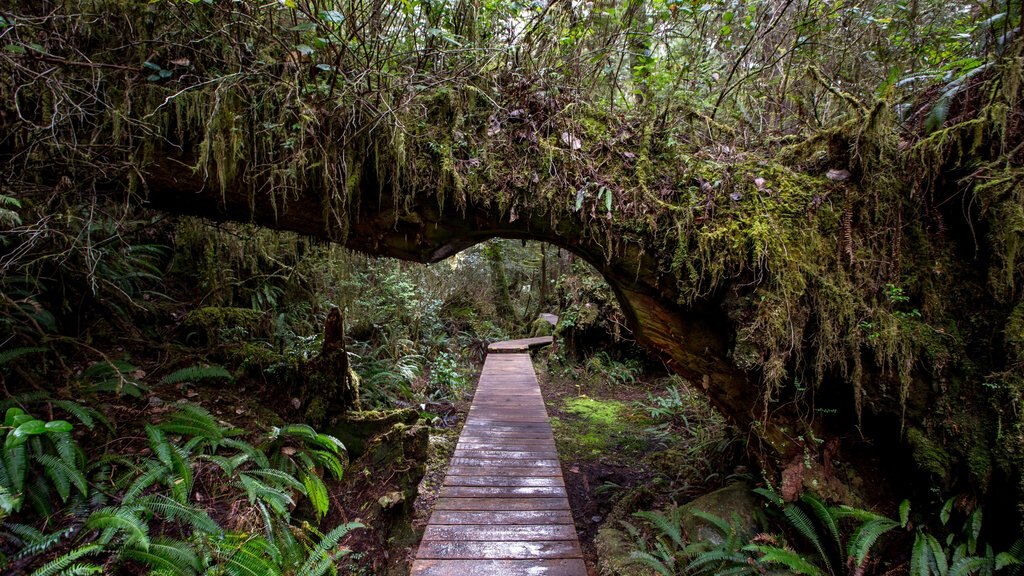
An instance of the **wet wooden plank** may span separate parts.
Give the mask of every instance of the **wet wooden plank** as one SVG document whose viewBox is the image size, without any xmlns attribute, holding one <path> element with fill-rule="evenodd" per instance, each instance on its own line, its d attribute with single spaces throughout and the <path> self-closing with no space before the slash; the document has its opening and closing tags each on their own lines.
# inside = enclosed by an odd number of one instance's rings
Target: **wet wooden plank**
<svg viewBox="0 0 1024 576">
<path fill-rule="evenodd" d="M 492 560 L 471 560 L 431 559 L 429 560 L 418 560 L 413 563 L 412 574 L 418 576 L 583 576 L 587 575 L 586 568 L 582 559 Z"/>
<path fill-rule="evenodd" d="M 563 524 L 558 525 L 536 524 L 500 526 L 488 525 L 428 525 L 422 540 L 453 541 L 537 541 L 577 540 L 577 534 L 574 526 Z"/>
<path fill-rule="evenodd" d="M 467 486 L 500 487 L 506 486 L 515 487 L 531 487 L 564 486 L 562 475 L 549 477 L 535 476 L 528 477 L 516 476 L 499 476 L 473 475 L 461 476 L 448 474 L 443 481 L 443 486 Z"/>
<path fill-rule="evenodd" d="M 562 477 L 561 467 L 548 467 L 540 468 L 524 466 L 487 467 L 473 466 L 450 466 L 447 474 L 460 475 L 474 475 L 505 476 Z"/>
<path fill-rule="evenodd" d="M 566 510 L 530 511 L 464 511 L 444 510 L 434 511 L 429 520 L 428 525 L 460 525 L 464 524 L 483 525 L 523 525 L 540 524 L 555 525 L 559 524 L 574 525 L 570 510 Z"/>
<path fill-rule="evenodd" d="M 479 498 L 439 498 L 435 504 L 434 510 L 488 511 L 534 511 L 557 510 L 569 510 L 568 500 L 564 497 L 539 498 L 504 498 L 496 497 L 490 498 L 483 497 Z"/>
<path fill-rule="evenodd" d="M 522 451 L 500 450 L 474 449 L 464 448 L 457 447 L 453 456 L 459 458 L 490 458 L 513 459 L 557 459 L 558 456 L 554 449 L 543 451 Z"/>
<path fill-rule="evenodd" d="M 454 497 L 491 497 L 514 498 L 541 497 L 568 497 L 565 488 L 561 486 L 541 486 L 537 487 L 527 486 L 443 486 L 440 492 L 440 498 Z"/>
<path fill-rule="evenodd" d="M 418 559 L 525 559 L 582 558 L 582 554 L 578 541 L 572 540 L 540 541 L 447 541 L 425 540 L 421 543 L 417 556 Z"/>
<path fill-rule="evenodd" d="M 455 457 L 450 460 L 452 465 L 468 467 L 502 467 L 506 466 L 521 467 L 552 467 L 556 468 L 560 467 L 560 462 L 556 459 L 528 459 L 524 458 L 520 459 L 506 458 L 475 458 Z"/>
</svg>

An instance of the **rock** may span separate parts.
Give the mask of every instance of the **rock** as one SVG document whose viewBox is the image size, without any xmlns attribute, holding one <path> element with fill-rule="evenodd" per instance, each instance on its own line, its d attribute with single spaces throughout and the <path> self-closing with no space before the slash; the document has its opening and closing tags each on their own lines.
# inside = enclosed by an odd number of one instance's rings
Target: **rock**
<svg viewBox="0 0 1024 576">
<path fill-rule="evenodd" d="M 378 499 L 378 503 L 383 510 L 388 510 L 406 501 L 404 492 L 394 491 L 387 493 L 379 498 Z"/>
<path fill-rule="evenodd" d="M 742 483 L 735 483 L 691 501 L 681 508 L 682 525 L 685 536 L 692 542 L 705 540 L 717 544 L 723 541 L 723 536 L 718 529 L 692 513 L 697 510 L 712 514 L 727 521 L 735 527 L 742 538 L 752 538 L 758 531 L 757 513 L 761 507 L 760 503 L 747 485 Z"/>
<path fill-rule="evenodd" d="M 630 562 L 630 553 L 637 548 L 632 541 L 624 531 L 610 523 L 599 529 L 594 541 L 597 552 L 599 573 L 603 576 L 634 576 L 640 571 L 641 567 Z"/>
<path fill-rule="evenodd" d="M 847 180 L 851 177 L 851 173 L 847 170 L 843 169 L 830 169 L 826 174 L 827 178 L 834 181 L 843 181 Z"/>
</svg>

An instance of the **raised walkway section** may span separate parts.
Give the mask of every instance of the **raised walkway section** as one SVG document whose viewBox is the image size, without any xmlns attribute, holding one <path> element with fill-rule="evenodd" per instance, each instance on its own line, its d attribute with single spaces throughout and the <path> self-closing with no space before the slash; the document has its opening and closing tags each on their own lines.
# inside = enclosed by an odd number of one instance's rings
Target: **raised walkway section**
<svg viewBox="0 0 1024 576">
<path fill-rule="evenodd" d="M 527 349 L 543 343 L 531 339 L 512 345 L 515 341 L 493 344 L 486 359 L 474 400 L 411 570 L 412 576 L 586 576 L 587 572 L 571 514 L 548 416 Z"/>
</svg>

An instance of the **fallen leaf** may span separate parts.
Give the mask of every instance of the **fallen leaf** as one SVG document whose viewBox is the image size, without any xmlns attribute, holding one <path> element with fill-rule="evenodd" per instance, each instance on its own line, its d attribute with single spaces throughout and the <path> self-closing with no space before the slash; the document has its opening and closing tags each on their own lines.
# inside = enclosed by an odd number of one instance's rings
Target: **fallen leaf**
<svg viewBox="0 0 1024 576">
<path fill-rule="evenodd" d="M 844 181 L 850 178 L 851 174 L 848 170 L 842 169 L 830 169 L 826 174 L 827 178 L 834 181 Z"/>
<path fill-rule="evenodd" d="M 561 135 L 562 142 L 568 146 L 573 150 L 579 150 L 582 146 L 581 140 L 574 135 L 564 131 Z"/>
</svg>

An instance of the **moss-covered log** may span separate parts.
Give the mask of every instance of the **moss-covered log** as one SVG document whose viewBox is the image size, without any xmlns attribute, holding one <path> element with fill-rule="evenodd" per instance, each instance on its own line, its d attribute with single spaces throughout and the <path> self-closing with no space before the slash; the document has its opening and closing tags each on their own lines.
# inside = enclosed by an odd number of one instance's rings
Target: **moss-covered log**
<svg viewBox="0 0 1024 576">
<path fill-rule="evenodd" d="M 923 105 L 916 125 L 896 122 L 891 101 L 854 106 L 846 120 L 818 133 L 788 136 L 786 150 L 767 140 L 745 151 L 697 136 L 711 128 L 725 137 L 736 132 L 698 113 L 639 105 L 615 108 L 592 91 L 592 78 L 551 74 L 548 67 L 521 69 L 484 50 L 451 58 L 431 45 L 387 52 L 405 37 L 383 41 L 375 67 L 330 38 L 338 23 L 274 4 L 216 3 L 141 5 L 110 0 L 56 7 L 18 0 L 10 8 L 17 33 L 3 54 L 0 161 L 9 178 L 2 193 L 32 201 L 107 193 L 139 200 L 165 211 L 254 223 L 335 241 L 365 252 L 432 263 L 491 237 L 539 239 L 570 249 L 594 265 L 607 278 L 638 338 L 707 393 L 734 420 L 754 427 L 771 461 L 780 468 L 799 455 L 828 469 L 830 457 L 815 437 L 871 438 L 898 456 L 925 454 L 917 468 L 928 475 L 945 466 L 950 490 L 978 493 L 1019 480 L 1022 396 L 1019 312 L 1024 283 L 1022 42 L 1014 43 L 964 90 L 943 101 L 944 121 L 917 131 L 932 105 Z M 331 62 L 306 60 L 280 40 L 279 29 L 313 43 Z M 355 29 L 378 30 L 373 9 L 344 21 Z M 131 39 L 109 23 L 128 20 Z M 932 443 L 950 457 L 933 458 Z"/>
</svg>

